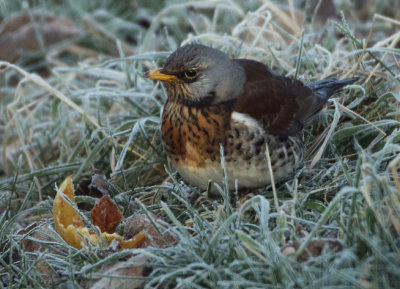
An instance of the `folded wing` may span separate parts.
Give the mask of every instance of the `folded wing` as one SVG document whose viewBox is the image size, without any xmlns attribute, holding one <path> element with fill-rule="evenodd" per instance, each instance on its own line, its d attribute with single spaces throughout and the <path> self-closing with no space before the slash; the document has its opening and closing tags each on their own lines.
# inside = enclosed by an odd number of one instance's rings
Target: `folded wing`
<svg viewBox="0 0 400 289">
<path fill-rule="evenodd" d="M 247 114 L 261 122 L 266 132 L 273 134 L 288 136 L 295 134 L 301 130 L 307 120 L 321 110 L 326 101 L 316 96 L 310 88 L 304 85 L 301 81 L 276 75 L 269 71 L 265 65 L 256 61 L 241 59 L 236 60 L 245 69 L 246 73 L 247 81 L 244 88 L 244 92 L 238 98 L 233 111 Z"/>
</svg>

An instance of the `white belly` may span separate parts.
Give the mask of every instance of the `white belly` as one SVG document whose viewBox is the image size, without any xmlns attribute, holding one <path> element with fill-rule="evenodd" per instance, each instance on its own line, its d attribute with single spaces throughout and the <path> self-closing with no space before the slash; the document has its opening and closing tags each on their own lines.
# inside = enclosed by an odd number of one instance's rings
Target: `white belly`
<svg viewBox="0 0 400 289">
<path fill-rule="evenodd" d="M 225 149 L 225 166 L 227 174 L 229 188 L 231 191 L 235 190 L 235 180 L 238 184 L 238 188 L 257 188 L 265 186 L 271 183 L 270 173 L 268 167 L 265 146 L 268 144 L 270 151 L 272 171 L 275 180 L 285 177 L 293 171 L 296 164 L 301 162 L 302 155 L 293 152 L 300 149 L 295 138 L 289 137 L 290 146 L 286 148 L 284 143 L 276 136 L 267 136 L 261 126 L 253 119 L 245 114 L 233 113 L 231 126 L 232 132 L 228 135 Z M 191 158 L 176 162 L 170 159 L 171 163 L 181 175 L 185 181 L 204 190 L 207 189 L 210 181 L 217 183 L 223 187 L 223 171 L 219 160 L 204 159 L 198 154 L 189 141 L 186 145 L 186 149 L 190 154 Z M 260 138 L 263 142 L 257 142 Z"/>
<path fill-rule="evenodd" d="M 227 175 L 229 188 L 231 191 L 235 189 L 235 180 L 237 180 L 239 188 L 256 188 L 264 186 L 270 183 L 270 178 L 268 170 L 264 167 L 257 167 L 253 165 L 247 166 L 243 164 L 240 166 L 240 160 L 236 160 L 225 164 Z M 223 171 L 219 162 L 207 160 L 204 162 L 206 163 L 205 167 L 198 168 L 175 164 L 174 166 L 185 181 L 204 190 L 206 190 L 210 181 L 217 183 L 221 186 L 223 186 Z"/>
</svg>

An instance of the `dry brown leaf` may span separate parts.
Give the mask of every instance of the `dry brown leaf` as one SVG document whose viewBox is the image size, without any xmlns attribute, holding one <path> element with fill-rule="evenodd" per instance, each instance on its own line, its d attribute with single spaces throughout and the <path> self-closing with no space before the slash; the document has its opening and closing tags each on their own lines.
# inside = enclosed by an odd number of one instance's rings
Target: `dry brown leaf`
<svg viewBox="0 0 400 289">
<path fill-rule="evenodd" d="M 327 246 L 327 249 L 331 251 L 341 251 L 343 248 L 340 242 L 336 240 L 313 240 L 308 243 L 306 247 L 303 251 L 297 258 L 298 262 L 303 262 L 307 261 L 311 257 L 317 257 L 321 255 L 325 246 Z M 294 255 L 300 246 L 300 242 L 296 242 L 287 245 L 281 248 L 282 253 L 287 256 Z"/>
<path fill-rule="evenodd" d="M 127 220 L 125 226 L 125 236 L 128 237 L 135 235 L 138 232 L 144 232 L 151 237 L 152 241 L 148 239 L 145 240 L 141 246 L 142 248 L 152 246 L 152 242 L 159 246 L 167 246 L 176 244 L 176 239 L 168 232 L 164 228 L 162 224 L 162 219 L 153 214 L 150 213 L 151 218 L 153 219 L 158 226 L 159 232 L 149 219 L 146 214 L 138 214 L 134 215 Z"/>
<path fill-rule="evenodd" d="M 50 245 L 54 240 L 54 231 L 49 223 L 42 221 L 38 222 L 34 222 L 23 229 L 19 230 L 16 235 L 12 235 L 12 239 L 20 245 L 18 246 L 10 245 L 10 239 L 7 239 L 0 243 L 0 255 L 2 256 L 0 264 L 0 268 L 6 264 L 8 265 L 13 264 L 18 267 L 21 260 L 21 251 L 30 252 L 29 256 L 30 260 L 34 261 L 34 265 L 38 273 L 42 274 L 42 278 L 39 282 L 44 287 L 55 287 L 53 285 L 60 280 L 60 276 L 50 267 L 46 261 L 47 253 L 51 253 L 59 249 Z M 6 274 L 2 279 L 0 276 L 0 284 L 11 284 L 15 285 L 13 278 L 9 279 Z"/>
<path fill-rule="evenodd" d="M 114 288 L 131 288 L 129 289 L 139 288 L 143 282 L 140 277 L 146 277 L 149 273 L 149 268 L 145 266 L 148 262 L 146 257 L 141 255 L 137 255 L 131 257 L 124 261 L 119 260 L 107 265 L 101 269 L 98 273 L 103 274 L 103 276 L 113 276 L 111 277 L 103 277 L 92 286 L 89 288 L 93 289 Z M 138 279 L 128 277 L 139 277 Z"/>
<path fill-rule="evenodd" d="M 91 216 L 93 225 L 100 227 L 101 232 L 114 233 L 117 227 L 123 219 L 123 215 L 122 214 L 115 203 L 108 196 L 104 196 L 96 202 L 91 212 Z"/>
<path fill-rule="evenodd" d="M 109 196 L 109 193 L 106 178 L 104 174 L 101 170 L 95 169 L 91 177 L 89 178 L 83 178 L 79 180 L 77 187 L 74 193 L 77 196 L 89 196 L 93 198 L 100 198 L 103 196 Z M 93 208 L 93 204 L 86 202 L 78 202 L 78 209 L 85 210 L 89 211 Z"/>
<path fill-rule="evenodd" d="M 95 169 L 93 172 L 92 176 L 89 178 L 84 178 L 80 179 L 77 188 L 75 192 L 75 195 L 82 195 L 89 196 L 97 198 L 101 198 L 101 197 L 106 195 L 109 196 L 108 188 L 106 178 L 104 174 L 101 170 Z"/>
<path fill-rule="evenodd" d="M 63 16 L 54 16 L 37 12 L 30 15 L 26 13 L 20 14 L 4 20 L 0 29 L 0 60 L 4 60 L 10 62 L 14 62 L 27 51 L 37 51 L 48 47 L 62 41 L 76 37 L 81 33 L 81 30 L 69 19 Z"/>
<path fill-rule="evenodd" d="M 24 237 L 21 243 L 21 249 L 28 252 L 43 252 L 50 248 L 46 247 L 34 240 L 35 239 L 43 241 L 55 241 L 50 237 L 54 233 L 49 229 L 49 224 L 45 224 L 37 222 L 32 224 L 23 230 L 18 232 L 18 233 L 22 235 L 26 234 L 37 226 L 38 228 L 28 235 L 30 237 Z M 47 264 L 44 260 L 38 260 L 35 264 L 37 271 L 42 274 L 43 278 L 42 281 L 42 285 L 49 284 L 54 284 L 59 277 L 55 271 L 50 267 Z"/>
</svg>

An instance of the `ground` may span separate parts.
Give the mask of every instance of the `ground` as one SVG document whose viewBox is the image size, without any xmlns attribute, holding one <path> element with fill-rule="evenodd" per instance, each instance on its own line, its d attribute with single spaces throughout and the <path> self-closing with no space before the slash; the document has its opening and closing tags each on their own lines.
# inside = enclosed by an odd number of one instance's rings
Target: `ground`
<svg viewBox="0 0 400 289">
<path fill-rule="evenodd" d="M 289 288 L 400 288 L 400 156 L 399 106 L 400 102 L 400 4 L 397 0 L 343 1 L 163 1 L 20 1 L 0 1 L 0 179 L 0 288 Z M 162 86 L 143 77 L 145 71 L 162 65 L 168 55 L 181 44 L 196 42 L 219 48 L 230 56 L 255 59 L 266 64 L 277 73 L 308 82 L 326 77 L 360 76 L 360 81 L 334 96 L 325 109 L 306 129 L 307 159 L 297 172 L 284 181 L 258 190 L 228 194 L 227 186 L 218 188 L 220 196 L 214 197 L 183 182 L 178 174 L 168 166 L 161 142 L 159 116 L 167 96 Z M 74 248 L 59 235 L 54 225 L 53 202 L 62 182 L 66 177 L 72 177 L 76 190 L 77 212 L 93 234 L 100 234 L 91 224 L 90 208 L 103 194 L 108 194 L 121 211 L 123 219 L 116 232 L 128 238 L 147 227 L 147 241 L 138 248 L 121 250 L 117 242 L 85 245 L 82 249 Z"/>
</svg>

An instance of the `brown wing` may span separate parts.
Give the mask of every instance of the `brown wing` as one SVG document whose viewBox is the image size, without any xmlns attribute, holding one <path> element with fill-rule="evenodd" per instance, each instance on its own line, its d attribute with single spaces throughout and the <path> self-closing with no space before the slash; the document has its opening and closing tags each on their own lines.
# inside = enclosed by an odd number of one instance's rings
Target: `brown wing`
<svg viewBox="0 0 400 289">
<path fill-rule="evenodd" d="M 305 122 L 322 108 L 324 103 L 314 95 L 311 90 L 300 81 L 276 75 L 269 71 L 265 65 L 257 61 L 242 59 L 235 59 L 245 69 L 247 80 L 244 88 L 244 92 L 238 98 L 234 107 L 234 111 L 247 114 L 254 118 L 263 124 L 265 131 L 272 134 L 289 135 L 293 135 L 302 129 Z"/>
</svg>

